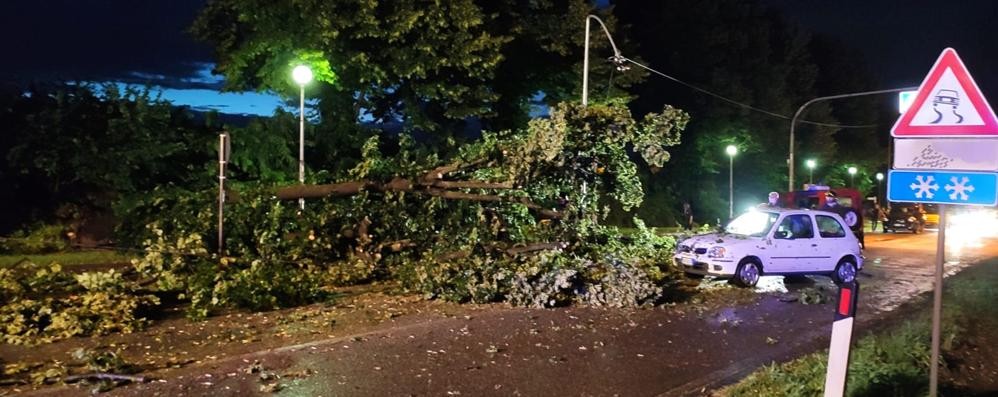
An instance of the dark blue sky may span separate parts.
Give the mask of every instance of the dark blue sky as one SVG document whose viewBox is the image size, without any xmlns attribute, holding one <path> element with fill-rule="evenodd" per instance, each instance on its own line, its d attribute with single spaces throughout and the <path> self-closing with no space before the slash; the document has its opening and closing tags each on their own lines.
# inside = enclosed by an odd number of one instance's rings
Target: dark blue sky
<svg viewBox="0 0 998 397">
<path fill-rule="evenodd" d="M 211 107 L 224 112 L 270 114 L 279 103 L 277 97 L 253 95 L 217 96 L 220 82 L 208 74 L 213 60 L 211 50 L 191 37 L 186 31 L 206 0 L 0 0 L 0 32 L 6 51 L 0 65 L 0 81 L 28 81 L 49 79 L 107 81 L 154 85 L 166 88 L 165 97 L 199 108 Z M 951 45 L 957 50 L 987 96 L 998 95 L 998 48 L 993 43 L 998 42 L 998 0 L 966 0 L 946 2 L 922 0 L 761 0 L 763 4 L 773 6 L 807 30 L 839 39 L 847 45 L 859 49 L 867 58 L 867 67 L 883 84 L 872 89 L 918 85 L 942 49 Z"/>
<path fill-rule="evenodd" d="M 276 96 L 253 93 L 238 94 L 234 93 L 220 94 L 221 79 L 210 74 L 213 58 L 210 48 L 194 40 L 187 31 L 205 0 L 5 0 L 0 3 L 0 37 L 4 37 L 5 60 L 0 63 L 0 81 L 78 80 L 89 81 L 108 81 L 161 87 L 165 98 L 200 110 L 213 109 L 228 113 L 248 113 L 270 115 L 281 102 Z"/>
</svg>

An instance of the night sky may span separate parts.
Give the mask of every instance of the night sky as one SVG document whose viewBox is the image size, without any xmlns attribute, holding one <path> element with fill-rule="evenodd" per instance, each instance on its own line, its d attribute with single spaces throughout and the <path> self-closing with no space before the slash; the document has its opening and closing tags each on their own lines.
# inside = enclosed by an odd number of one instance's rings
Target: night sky
<svg viewBox="0 0 998 397">
<path fill-rule="evenodd" d="M 998 1 L 986 0 L 933 1 L 925 0 L 837 0 L 833 1 L 815 0 L 763 0 L 763 4 L 769 4 L 782 11 L 788 19 L 815 33 L 837 38 L 846 44 L 860 50 L 865 55 L 868 69 L 883 85 L 869 89 L 895 88 L 919 85 L 943 49 L 950 46 L 956 50 L 987 98 L 996 97 L 990 103 L 998 103 Z"/>
<path fill-rule="evenodd" d="M 186 32 L 205 0 L 136 1 L 116 0 L 6 0 L 0 3 L 0 32 L 5 39 L 6 55 L 0 65 L 0 81 L 64 80 L 111 81 L 162 86 L 166 98 L 201 109 L 213 108 L 224 112 L 270 114 L 279 101 L 275 97 L 259 95 L 218 95 L 213 92 L 220 88 L 220 80 L 210 75 L 212 53 L 208 47 L 196 41 Z M 881 83 L 876 89 L 918 85 L 944 47 L 955 47 L 987 97 L 998 95 L 998 30 L 998 1 L 968 0 L 945 2 L 922 0 L 891 1 L 887 0 L 760 0 L 775 7 L 806 30 L 839 39 L 847 45 L 859 49 L 866 57 L 867 67 Z"/>
</svg>

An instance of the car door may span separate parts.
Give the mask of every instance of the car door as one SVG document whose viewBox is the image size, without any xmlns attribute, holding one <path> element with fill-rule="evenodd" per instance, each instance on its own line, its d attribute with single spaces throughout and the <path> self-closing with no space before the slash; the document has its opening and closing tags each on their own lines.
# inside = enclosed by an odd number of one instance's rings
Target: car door
<svg viewBox="0 0 998 397">
<path fill-rule="evenodd" d="M 783 218 L 773 232 L 773 250 L 770 255 L 771 262 L 765 271 L 777 273 L 787 273 L 809 271 L 813 267 L 812 262 L 817 255 L 817 240 L 815 236 L 812 218 L 810 214 L 789 214 Z"/>
<path fill-rule="evenodd" d="M 818 255 L 814 262 L 817 271 L 832 271 L 837 264 L 839 257 L 842 253 L 847 251 L 847 246 L 851 240 L 847 237 L 846 227 L 837 219 L 832 216 L 816 214 L 815 218 L 818 231 L 817 251 Z"/>
</svg>

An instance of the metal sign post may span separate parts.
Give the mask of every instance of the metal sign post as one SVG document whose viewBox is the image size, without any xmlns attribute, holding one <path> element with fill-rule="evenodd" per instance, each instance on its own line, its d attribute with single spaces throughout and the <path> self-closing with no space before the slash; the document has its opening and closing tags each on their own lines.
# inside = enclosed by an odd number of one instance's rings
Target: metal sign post
<svg viewBox="0 0 998 397">
<path fill-rule="evenodd" d="M 945 250 L 945 238 L 947 205 L 939 205 L 939 229 L 937 237 L 937 246 L 934 289 L 933 310 L 932 319 L 931 342 L 930 379 L 930 396 L 936 396 L 938 383 L 938 366 L 940 350 L 941 334 L 941 314 Z"/>
<path fill-rule="evenodd" d="M 219 136 L 219 185 L 218 208 L 218 253 L 222 255 L 224 244 L 224 236 L 223 232 L 224 222 L 224 215 L 223 217 L 225 196 L 224 188 L 225 176 L 225 170 L 231 151 L 229 135 L 226 133 L 221 133 Z"/>
<path fill-rule="evenodd" d="M 858 297 L 859 283 L 854 281 L 850 283 L 840 285 L 838 298 L 830 343 L 824 393 L 824 397 L 841 397 L 845 394 L 849 359 L 851 348 L 851 340 Z"/>
</svg>

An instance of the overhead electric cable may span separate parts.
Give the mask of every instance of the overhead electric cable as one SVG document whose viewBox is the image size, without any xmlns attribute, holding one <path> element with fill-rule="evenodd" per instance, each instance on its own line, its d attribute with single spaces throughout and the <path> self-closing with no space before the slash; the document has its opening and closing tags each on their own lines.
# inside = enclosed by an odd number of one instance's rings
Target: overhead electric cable
<svg viewBox="0 0 998 397">
<path fill-rule="evenodd" d="M 791 117 L 768 110 L 760 108 L 734 100 L 686 82 L 645 65 L 626 57 L 618 55 L 616 61 L 626 61 L 644 69 L 650 72 L 682 85 L 699 92 L 743 108 L 765 114 L 774 117 L 790 121 Z M 806 120 L 802 120 L 797 122 L 825 127 L 842 128 L 873 128 L 879 124 L 851 125 L 844 125 L 811 121 Z"/>
</svg>

